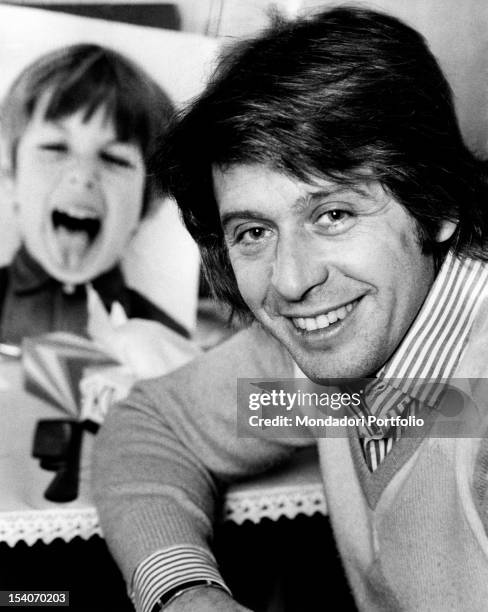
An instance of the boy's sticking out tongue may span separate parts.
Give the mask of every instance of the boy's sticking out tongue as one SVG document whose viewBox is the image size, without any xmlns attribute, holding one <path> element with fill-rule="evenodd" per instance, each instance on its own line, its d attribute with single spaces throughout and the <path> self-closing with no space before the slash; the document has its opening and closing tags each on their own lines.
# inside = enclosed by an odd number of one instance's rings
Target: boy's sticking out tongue
<svg viewBox="0 0 488 612">
<path fill-rule="evenodd" d="M 59 227 L 55 232 L 57 243 L 57 248 L 59 259 L 59 263 L 69 270 L 76 270 L 81 264 L 84 257 L 88 251 L 90 246 L 90 242 L 88 234 L 83 231 L 70 231 L 63 227 Z"/>
<path fill-rule="evenodd" d="M 77 270 L 81 265 L 84 259 L 91 247 L 99 232 L 101 224 L 100 219 L 94 217 L 71 215 L 61 211 L 55 210 L 52 217 L 59 263 L 68 270 Z"/>
</svg>

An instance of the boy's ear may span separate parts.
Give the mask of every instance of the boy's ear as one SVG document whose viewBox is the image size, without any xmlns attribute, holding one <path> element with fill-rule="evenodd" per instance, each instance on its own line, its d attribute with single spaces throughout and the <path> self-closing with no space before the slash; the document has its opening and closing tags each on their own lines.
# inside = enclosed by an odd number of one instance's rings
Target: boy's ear
<svg viewBox="0 0 488 612">
<path fill-rule="evenodd" d="M 458 223 L 454 221 L 448 220 L 444 220 L 440 223 L 436 238 L 437 242 L 441 243 L 446 241 L 450 239 L 456 230 Z"/>
</svg>

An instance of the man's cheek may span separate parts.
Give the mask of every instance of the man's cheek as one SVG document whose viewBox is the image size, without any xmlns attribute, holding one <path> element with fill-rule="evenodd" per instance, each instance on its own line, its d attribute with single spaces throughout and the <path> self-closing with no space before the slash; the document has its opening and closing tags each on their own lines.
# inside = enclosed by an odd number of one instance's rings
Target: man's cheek
<svg viewBox="0 0 488 612">
<path fill-rule="evenodd" d="M 258 309 L 266 294 L 266 290 L 265 285 L 259 275 L 253 273 L 249 270 L 246 271 L 234 269 L 238 288 L 243 299 L 251 310 L 254 312 Z"/>
</svg>

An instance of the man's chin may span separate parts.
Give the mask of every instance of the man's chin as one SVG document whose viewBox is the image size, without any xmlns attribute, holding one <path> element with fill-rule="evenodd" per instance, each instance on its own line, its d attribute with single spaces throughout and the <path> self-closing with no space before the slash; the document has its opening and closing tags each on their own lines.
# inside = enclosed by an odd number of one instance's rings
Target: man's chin
<svg viewBox="0 0 488 612">
<path fill-rule="evenodd" d="M 319 338 L 319 342 L 309 342 L 298 337 L 296 331 L 285 326 L 261 319 L 260 323 L 277 341 L 284 346 L 302 372 L 311 380 L 318 383 L 328 379 L 339 379 L 364 378 L 372 376 L 383 364 L 381 357 L 382 350 L 374 351 L 374 346 L 380 343 L 373 340 L 360 339 L 356 336 L 349 334 L 336 335 L 332 340 Z M 371 356 L 375 355 L 380 358 L 372 361 Z"/>
<path fill-rule="evenodd" d="M 374 366 L 366 353 L 362 359 L 361 356 L 362 352 L 359 348 L 354 351 L 340 350 L 306 351 L 292 343 L 286 343 L 281 340 L 285 347 L 300 370 L 311 380 L 319 384 L 325 380 L 332 379 L 336 380 L 340 379 L 363 378 L 370 376 L 375 370 Z"/>
</svg>

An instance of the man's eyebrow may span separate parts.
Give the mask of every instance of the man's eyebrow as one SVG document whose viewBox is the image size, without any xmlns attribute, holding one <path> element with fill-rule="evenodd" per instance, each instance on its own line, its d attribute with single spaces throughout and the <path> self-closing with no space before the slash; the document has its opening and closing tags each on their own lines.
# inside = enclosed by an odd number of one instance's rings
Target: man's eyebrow
<svg viewBox="0 0 488 612">
<path fill-rule="evenodd" d="M 256 212 L 249 209 L 235 211 L 231 211 L 224 213 L 221 217 L 221 224 L 224 230 L 231 222 L 237 219 L 242 220 L 261 220 L 263 219 L 262 215 L 257 214 Z"/>
<path fill-rule="evenodd" d="M 316 202 L 347 193 L 351 192 L 360 195 L 364 197 L 368 197 L 368 191 L 357 185 L 337 185 L 329 188 L 325 188 L 314 191 L 312 191 L 306 195 L 297 199 L 293 207 L 297 212 L 301 212 L 307 209 L 311 205 L 315 204 Z"/>
</svg>

